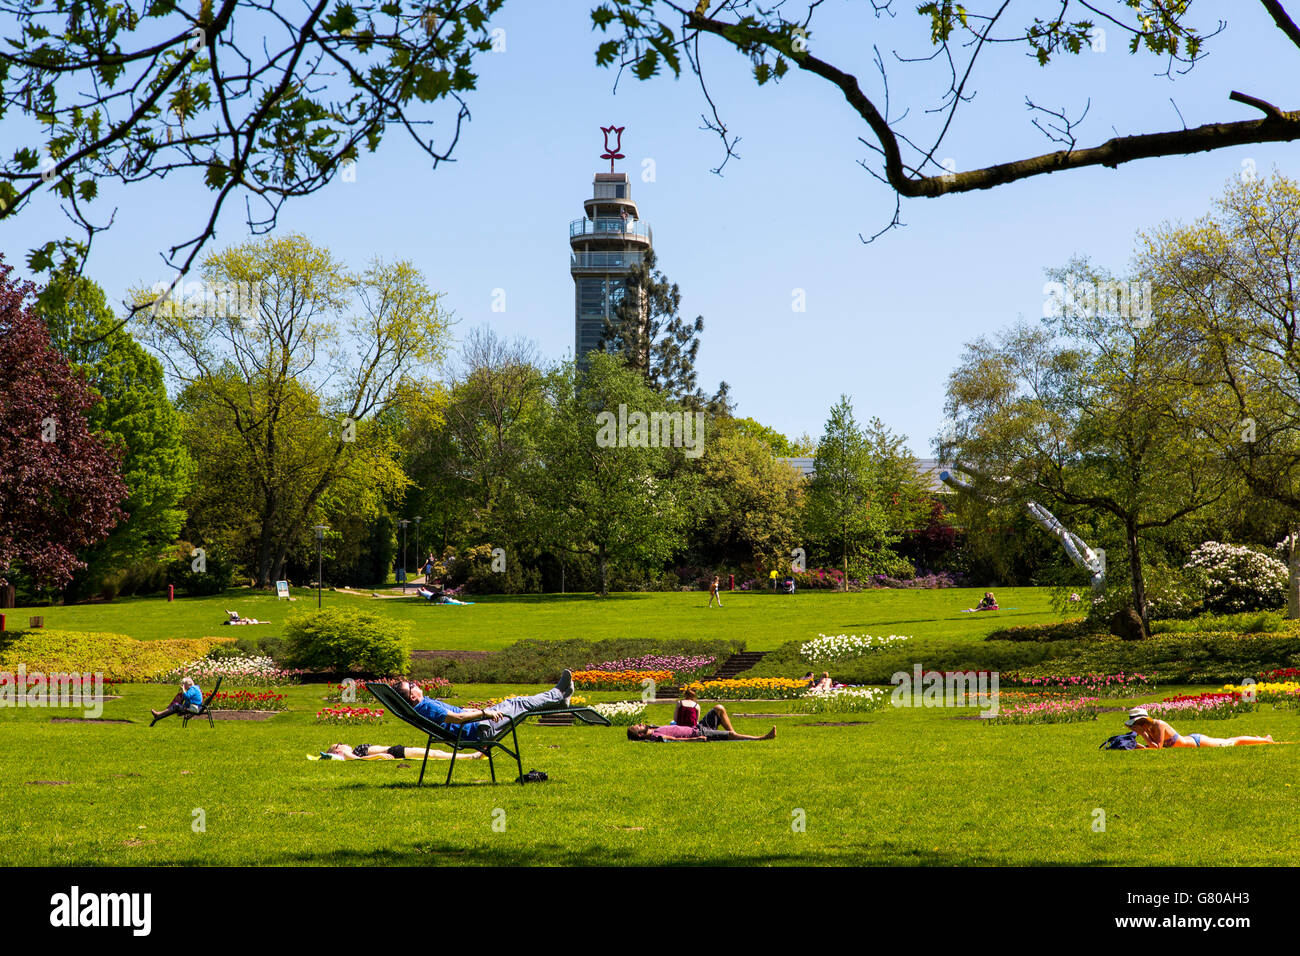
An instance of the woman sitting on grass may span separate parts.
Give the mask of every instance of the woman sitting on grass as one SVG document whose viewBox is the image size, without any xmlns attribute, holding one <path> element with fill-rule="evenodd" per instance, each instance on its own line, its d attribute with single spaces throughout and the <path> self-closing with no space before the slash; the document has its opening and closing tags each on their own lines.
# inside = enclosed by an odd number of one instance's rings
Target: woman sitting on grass
<svg viewBox="0 0 1300 956">
<path fill-rule="evenodd" d="M 360 760 L 421 759 L 427 757 L 435 759 L 451 759 L 452 754 L 446 751 L 396 745 L 391 747 L 363 744 L 354 748 L 342 743 L 337 743 L 321 754 L 328 759 Z M 460 755 L 459 759 L 478 759 L 484 756 L 481 752 Z"/>
<path fill-rule="evenodd" d="M 1181 736 L 1165 721 L 1149 717 L 1146 709 L 1138 707 L 1131 710 L 1125 724 L 1133 729 L 1138 735 L 1138 748 L 1193 747 L 1222 747 L 1242 745 L 1269 744 L 1276 743 L 1271 736 L 1240 736 L 1229 738 L 1216 738 L 1197 733 Z"/>
<path fill-rule="evenodd" d="M 693 689 L 687 689 L 684 693 L 675 710 L 673 721 L 677 725 L 694 727 L 700 722 L 700 712 L 697 700 L 697 692 Z"/>
</svg>

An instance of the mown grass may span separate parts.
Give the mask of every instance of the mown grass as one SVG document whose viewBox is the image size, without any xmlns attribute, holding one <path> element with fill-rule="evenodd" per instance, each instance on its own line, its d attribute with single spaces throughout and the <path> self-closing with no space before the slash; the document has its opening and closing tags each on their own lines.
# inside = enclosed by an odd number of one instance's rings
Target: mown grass
<svg viewBox="0 0 1300 956">
<path fill-rule="evenodd" d="M 413 649 L 497 650 L 524 638 L 712 638 L 745 640 L 749 650 L 773 650 L 785 641 L 814 639 L 819 633 L 890 633 L 960 642 L 978 641 L 999 627 L 1061 620 L 1045 588 L 999 588 L 998 597 L 1005 611 L 961 613 L 977 603 L 983 591 L 969 588 L 934 590 L 874 590 L 851 593 L 805 591 L 790 595 L 745 592 L 723 593 L 723 608 L 709 608 L 707 592 L 625 593 L 602 599 L 592 595 L 521 595 L 472 597 L 473 607 L 432 606 L 417 598 L 380 599 L 325 592 L 325 605 L 362 605 L 413 624 Z M 170 604 L 162 597 L 128 598 L 109 603 L 10 611 L 10 630 L 26 626 L 31 615 L 43 615 L 48 628 L 123 633 L 140 640 L 213 636 L 248 637 L 280 636 L 287 615 L 316 607 L 316 593 L 295 588 L 293 605 L 272 595 L 239 590 L 207 598 L 179 598 Z M 221 627 L 227 609 L 270 622 L 267 626 Z"/>
<path fill-rule="evenodd" d="M 1300 746 L 1103 753 L 1096 744 L 1122 727 L 1119 713 L 1083 724 L 996 728 L 957 718 L 974 710 L 888 708 L 880 713 L 765 718 L 738 715 L 785 712 L 781 702 L 729 703 L 741 731 L 759 732 L 776 723 L 778 740 L 758 743 L 653 745 L 628 742 L 621 728 L 546 728 L 528 724 L 522 735 L 524 767 L 548 771 L 545 784 L 488 786 L 485 761 L 457 765 L 455 786 L 415 788 L 416 761 L 317 763 L 304 759 L 334 741 L 420 744 L 407 726 L 391 721 L 378 728 L 324 728 L 313 723 L 324 688 L 313 684 L 288 688 L 292 710 L 269 721 L 181 725 L 174 718 L 149 729 L 146 708 L 166 701 L 170 688 L 130 685 L 105 706 L 104 718 L 132 720 L 129 724 L 51 723 L 69 711 L 5 708 L 0 715 L 0 815 L 6 822 L 0 865 L 697 864 L 749 865 L 820 864 L 961 865 L 1054 864 L 1153 865 L 1300 864 L 1300 846 L 1293 838 Z M 1267 709 L 1234 720 L 1178 729 L 1216 734 L 1271 733 L 1278 739 L 1300 739 L 1300 713 Z M 460 700 L 538 689 L 490 685 L 455 689 Z M 669 704 L 653 705 L 652 721 L 668 721 Z M 195 809 L 205 811 L 206 832 L 194 832 Z M 1105 832 L 1094 831 L 1098 808 L 1104 812 Z M 591 699 L 633 696 L 589 693 Z"/>
</svg>

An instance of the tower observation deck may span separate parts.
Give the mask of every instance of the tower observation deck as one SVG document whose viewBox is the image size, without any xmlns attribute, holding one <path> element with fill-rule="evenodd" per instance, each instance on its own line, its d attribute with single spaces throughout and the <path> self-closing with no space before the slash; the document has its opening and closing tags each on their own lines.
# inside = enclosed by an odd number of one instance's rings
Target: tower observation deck
<svg viewBox="0 0 1300 956">
<path fill-rule="evenodd" d="M 627 174 L 612 172 L 595 174 L 591 198 L 584 200 L 584 217 L 571 221 L 569 229 L 571 251 L 570 269 L 575 285 L 575 358 L 580 368 L 586 368 L 586 354 L 598 347 L 605 323 L 624 296 L 629 271 L 641 262 L 645 252 L 652 247 L 652 230 L 640 219 L 637 204 L 631 197 L 631 184 Z M 622 158 L 616 145 L 612 150 L 607 146 L 607 159 Z"/>
</svg>

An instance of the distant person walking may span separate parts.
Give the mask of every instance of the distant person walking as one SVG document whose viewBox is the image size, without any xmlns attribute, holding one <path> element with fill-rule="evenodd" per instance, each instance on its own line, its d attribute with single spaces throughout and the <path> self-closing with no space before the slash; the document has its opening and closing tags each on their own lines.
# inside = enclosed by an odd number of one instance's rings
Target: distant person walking
<svg viewBox="0 0 1300 956">
<path fill-rule="evenodd" d="M 710 586 L 710 594 L 709 607 L 712 607 L 716 600 L 717 606 L 721 608 L 720 591 L 720 581 L 719 576 L 715 575 Z"/>
</svg>

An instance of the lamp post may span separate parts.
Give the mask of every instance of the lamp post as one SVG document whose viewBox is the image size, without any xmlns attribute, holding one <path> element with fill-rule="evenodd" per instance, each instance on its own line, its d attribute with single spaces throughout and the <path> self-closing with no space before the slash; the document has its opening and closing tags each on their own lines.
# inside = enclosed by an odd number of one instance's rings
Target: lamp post
<svg viewBox="0 0 1300 956">
<path fill-rule="evenodd" d="M 328 527 L 322 524 L 314 525 L 315 536 L 318 548 L 318 609 L 321 609 L 322 593 L 322 551 L 324 534 Z"/>
<path fill-rule="evenodd" d="M 415 524 L 415 533 L 417 557 L 417 561 L 421 552 L 419 531 L 422 518 L 421 516 L 417 516 L 413 519 Z M 426 578 L 425 585 L 429 583 Z"/>
<path fill-rule="evenodd" d="M 401 519 L 399 523 L 402 529 L 402 554 L 401 573 L 400 575 L 403 593 L 405 593 L 406 589 L 407 556 L 406 545 L 406 529 L 410 522 L 408 519 Z"/>
</svg>

